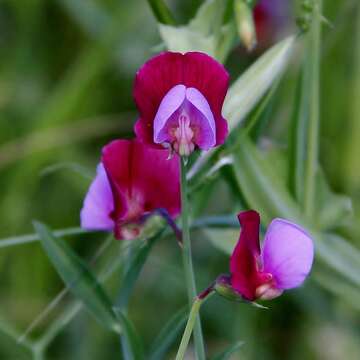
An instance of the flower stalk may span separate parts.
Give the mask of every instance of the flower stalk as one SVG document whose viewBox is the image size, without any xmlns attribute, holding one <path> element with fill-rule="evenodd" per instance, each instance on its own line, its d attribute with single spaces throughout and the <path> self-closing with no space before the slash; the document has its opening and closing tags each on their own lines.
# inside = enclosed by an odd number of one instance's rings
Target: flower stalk
<svg viewBox="0 0 360 360">
<path fill-rule="evenodd" d="M 186 160 L 183 156 L 181 159 L 181 204 L 182 208 L 181 212 L 183 239 L 183 262 L 184 270 L 189 302 L 189 305 L 191 305 L 195 297 L 196 299 L 191 310 L 191 311 L 187 327 L 189 332 L 187 341 L 184 340 L 183 348 L 185 345 L 185 349 L 181 350 L 185 352 L 193 327 L 195 326 L 194 331 L 194 339 L 196 356 L 198 360 L 205 360 L 205 353 L 203 337 L 200 320 L 197 316 L 198 311 L 202 301 L 197 298 L 195 279 L 192 260 L 190 235 L 189 222 L 189 212 L 188 193 L 186 175 Z M 181 356 L 181 352 L 180 352 L 181 344 L 179 350 L 180 356 Z M 177 357 L 177 359 L 183 359 L 181 357 Z"/>
<path fill-rule="evenodd" d="M 314 201 L 316 188 L 315 182 L 318 163 L 318 158 L 319 146 L 318 141 L 319 137 L 320 111 L 320 61 L 321 39 L 322 7 L 322 0 L 315 0 L 314 3 L 312 23 L 312 27 L 309 34 L 308 53 L 311 62 L 309 71 L 311 82 L 309 90 L 310 94 L 309 115 L 309 123 L 307 132 L 308 146 L 307 144 L 308 150 L 306 161 L 304 189 L 305 191 L 304 206 L 305 214 L 309 219 L 313 216 L 315 205 Z"/>
<path fill-rule="evenodd" d="M 185 355 L 186 350 L 188 346 L 189 341 L 194 328 L 195 323 L 197 322 L 198 316 L 201 306 L 213 293 L 213 286 L 211 286 L 198 296 L 195 299 L 192 306 L 186 326 L 184 331 L 178 351 L 176 356 L 176 360 L 183 360 Z"/>
</svg>

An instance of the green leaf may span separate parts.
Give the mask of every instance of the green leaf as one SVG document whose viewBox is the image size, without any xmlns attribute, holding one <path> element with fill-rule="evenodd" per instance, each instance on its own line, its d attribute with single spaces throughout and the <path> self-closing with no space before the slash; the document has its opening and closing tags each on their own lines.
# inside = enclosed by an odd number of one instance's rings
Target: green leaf
<svg viewBox="0 0 360 360">
<path fill-rule="evenodd" d="M 315 198 L 316 212 L 315 210 L 317 226 L 322 229 L 326 230 L 330 230 L 342 225 L 353 215 L 352 202 L 351 198 L 341 194 L 337 194 L 332 191 L 327 181 L 323 172 L 319 170 L 316 177 L 316 189 L 317 189 Z"/>
<path fill-rule="evenodd" d="M 25 235 L 22 235 L 13 237 L 5 238 L 0 240 L 0 248 L 17 245 L 20 245 L 38 241 L 40 240 L 40 238 L 38 234 L 29 234 Z M 67 228 L 53 231 L 53 234 L 60 237 L 65 236 L 75 235 L 82 234 L 86 233 L 87 231 L 83 229 L 78 227 L 73 227 L 75 228 Z"/>
<path fill-rule="evenodd" d="M 261 212 L 263 220 L 267 223 L 272 219 L 278 216 L 282 216 L 294 221 L 304 223 L 299 208 L 287 190 L 281 177 L 276 176 L 272 164 L 267 161 L 252 143 L 245 135 L 239 135 L 239 142 L 237 147 L 233 153 L 234 157 L 234 162 L 233 169 L 240 188 L 247 202 L 254 208 Z"/>
<path fill-rule="evenodd" d="M 95 173 L 94 173 L 85 167 L 79 164 L 72 162 L 60 162 L 62 163 L 58 163 L 48 166 L 41 171 L 40 176 L 46 176 L 55 172 L 62 170 L 69 170 L 82 176 L 84 179 L 91 180 L 95 177 Z"/>
<path fill-rule="evenodd" d="M 308 125 L 309 111 L 309 94 L 308 90 L 310 82 L 308 69 L 310 64 L 308 59 L 305 59 L 298 82 L 295 97 L 294 112 L 292 116 L 292 121 L 290 125 L 290 136 L 288 156 L 289 166 L 289 183 L 291 191 L 299 204 L 303 204 L 304 196 L 305 161 L 307 150 L 307 143 L 306 134 Z"/>
<path fill-rule="evenodd" d="M 295 44 L 295 37 L 291 36 L 275 45 L 264 54 L 243 74 L 237 79 L 230 88 L 226 97 L 223 109 L 224 116 L 228 121 L 230 131 L 237 127 L 245 118 L 264 95 L 274 82 L 282 73 L 289 63 Z"/>
<path fill-rule="evenodd" d="M 239 239 L 240 227 L 237 229 L 211 228 L 203 229 L 205 235 L 214 247 L 226 254 L 231 255 L 238 240 Z"/>
<path fill-rule="evenodd" d="M 184 328 L 187 319 L 188 313 L 188 306 L 181 309 L 172 316 L 162 329 L 157 337 L 154 341 L 149 352 L 148 359 L 151 360 L 158 360 L 163 359 L 170 348 L 180 333 Z"/>
<path fill-rule="evenodd" d="M 232 355 L 236 352 L 242 347 L 244 343 L 243 341 L 240 341 L 230 346 L 221 353 L 213 357 L 212 360 L 226 360 L 230 359 L 231 355 Z"/>
<path fill-rule="evenodd" d="M 80 259 L 66 243 L 59 238 L 54 236 L 52 232 L 43 224 L 39 222 L 34 222 L 34 227 L 41 240 L 41 243 L 50 260 L 60 276 L 73 294 L 80 300 L 81 300 L 89 312 L 104 326 L 110 330 L 120 333 L 120 327 L 115 313 L 112 307 L 112 303 L 94 275 L 82 259 Z"/>
<path fill-rule="evenodd" d="M 185 26 L 174 26 L 159 24 L 159 29 L 160 35 L 168 49 L 172 51 L 182 52 L 195 51 L 202 51 L 216 58 L 220 61 L 224 61 L 232 47 L 236 36 L 236 30 L 232 21 L 225 25 L 222 25 L 223 17 L 225 9 L 225 1 L 221 0 L 207 0 L 201 5 L 194 18 Z"/>
<path fill-rule="evenodd" d="M 127 316 L 124 315 L 120 310 L 116 309 L 116 312 L 122 327 L 122 334 L 121 338 L 122 352 L 124 360 L 141 360 L 145 358 L 144 356 L 143 345 L 136 331 L 134 326 Z"/>
<path fill-rule="evenodd" d="M 320 269 L 316 269 L 312 275 L 315 281 L 321 285 L 324 288 L 332 293 L 338 297 L 342 297 L 345 301 L 355 309 L 360 311 L 360 294 L 354 286 L 348 282 L 338 276 L 334 276 L 334 274 L 330 274 L 325 270 Z"/>
<path fill-rule="evenodd" d="M 154 15 L 159 22 L 165 24 L 175 24 L 175 21 L 173 16 L 171 12 L 163 0 L 148 0 L 148 2 L 152 10 Z"/>
<path fill-rule="evenodd" d="M 118 308 L 122 309 L 126 308 L 133 289 L 141 271 L 150 253 L 150 252 L 156 241 L 160 236 L 160 232 L 145 242 L 141 241 L 140 245 L 137 249 L 133 249 L 131 256 L 128 262 L 127 270 L 124 276 L 121 287 L 119 296 L 116 303 Z"/>
</svg>

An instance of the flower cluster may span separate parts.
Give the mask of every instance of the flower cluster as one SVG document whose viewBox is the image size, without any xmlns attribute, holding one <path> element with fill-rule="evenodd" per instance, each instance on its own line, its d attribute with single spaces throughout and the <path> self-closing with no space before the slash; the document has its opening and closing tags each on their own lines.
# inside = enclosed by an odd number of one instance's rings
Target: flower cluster
<svg viewBox="0 0 360 360">
<path fill-rule="evenodd" d="M 179 156 L 188 156 L 197 148 L 207 150 L 224 142 L 227 134 L 227 124 L 221 113 L 222 106 L 228 87 L 228 74 L 222 65 L 206 54 L 197 52 L 182 53 L 165 52 L 149 60 L 138 72 L 135 79 L 134 96 L 140 115 L 134 129 L 137 137 L 135 140 L 115 140 L 103 148 L 101 162 L 98 166 L 97 174 L 88 191 L 81 214 L 81 226 L 86 229 L 114 231 L 116 239 L 132 239 L 139 235 L 144 216 L 162 208 L 173 220 L 180 212 Z"/>
<path fill-rule="evenodd" d="M 92 183 L 86 196 L 81 214 L 81 224 L 83 228 L 112 231 L 117 239 L 133 239 L 141 233 L 144 217 L 162 208 L 171 219 L 176 219 L 181 210 L 179 170 L 181 156 L 188 157 L 195 149 L 208 150 L 224 142 L 228 132 L 226 120 L 222 116 L 222 107 L 228 87 L 229 76 L 224 67 L 208 55 L 197 52 L 181 53 L 165 52 L 153 58 L 143 65 L 136 75 L 134 90 L 134 97 L 140 115 L 135 125 L 136 140 L 116 140 L 104 146 L 96 177 Z M 260 216 L 254 210 L 238 214 L 241 227 L 240 238 L 230 259 L 230 275 L 221 275 L 211 289 L 227 297 L 238 298 L 248 301 L 272 299 L 278 296 L 285 290 L 299 286 L 310 272 L 313 259 L 313 243 L 306 231 L 291 222 L 281 219 L 274 219 L 266 232 L 262 251 L 259 240 Z"/>
</svg>

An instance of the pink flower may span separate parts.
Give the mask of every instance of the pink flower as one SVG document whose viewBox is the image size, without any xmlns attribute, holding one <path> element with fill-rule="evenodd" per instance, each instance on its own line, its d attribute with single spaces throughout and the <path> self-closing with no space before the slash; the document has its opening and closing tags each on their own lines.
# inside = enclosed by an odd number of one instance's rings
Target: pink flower
<svg viewBox="0 0 360 360">
<path fill-rule="evenodd" d="M 95 230 L 113 230 L 117 239 L 130 239 L 136 237 L 141 230 L 141 222 L 144 216 L 158 209 L 165 209 L 173 219 L 180 213 L 181 206 L 179 176 L 179 158 L 176 156 L 167 161 L 168 151 L 150 148 L 136 140 L 115 140 L 104 147 L 102 153 L 102 160 L 97 169 L 97 174 L 91 185 L 85 198 L 83 207 L 81 211 L 81 226 L 86 229 Z"/>
<path fill-rule="evenodd" d="M 230 260 L 231 277 L 221 276 L 218 280 L 218 284 L 230 287 L 232 291 L 249 301 L 253 301 L 257 299 L 269 300 L 281 295 L 283 291 L 300 286 L 308 275 L 312 266 L 314 251 L 313 241 L 307 233 L 301 227 L 283 219 L 273 219 L 266 232 L 262 249 L 260 248 L 259 233 L 260 217 L 256 211 L 250 210 L 239 214 L 238 216 L 241 227 L 240 238 L 234 250 Z"/>
<path fill-rule="evenodd" d="M 135 125 L 135 131 L 138 138 L 143 142 L 154 145 L 160 144 L 171 149 L 181 155 L 187 156 L 196 148 L 207 150 L 224 142 L 228 132 L 226 120 L 221 115 L 222 106 L 228 87 L 229 75 L 222 65 L 208 55 L 198 52 L 189 52 L 184 54 L 169 52 L 164 52 L 145 63 L 136 75 L 134 90 L 134 97 L 140 113 L 140 118 Z"/>
</svg>

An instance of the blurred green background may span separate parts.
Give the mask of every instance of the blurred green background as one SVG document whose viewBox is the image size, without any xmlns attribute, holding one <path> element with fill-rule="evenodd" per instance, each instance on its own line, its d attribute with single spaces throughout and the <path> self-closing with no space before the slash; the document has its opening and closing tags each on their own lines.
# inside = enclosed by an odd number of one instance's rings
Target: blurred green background
<svg viewBox="0 0 360 360">
<path fill-rule="evenodd" d="M 33 232 L 31 220 L 38 219 L 57 229 L 78 226 L 80 209 L 103 145 L 111 139 L 133 136 L 132 127 L 137 115 L 132 98 L 132 85 L 136 69 L 156 52 L 160 41 L 156 22 L 146 0 L 1 0 L 0 7 L 0 238 L 6 238 Z M 305 286 L 273 301 L 269 312 L 214 297 L 203 309 L 203 322 L 209 353 L 214 354 L 230 343 L 240 340 L 245 342 L 236 359 L 360 359 L 360 324 L 359 309 L 308 281 Z M 333 190 L 351 196 L 356 220 L 360 215 L 360 5 L 356 0 L 334 1 L 324 1 L 324 14 L 332 25 L 323 27 L 321 67 L 321 109 L 320 154 L 322 167 Z M 28 349 L 14 341 L 44 309 L 64 286 L 39 244 L 35 243 L 0 248 L 0 359 L 31 359 Z M 131 299 L 129 314 L 148 347 L 167 319 L 186 302 L 181 260 L 173 239 L 161 239 L 151 253 Z M 121 359 L 120 347 L 116 336 L 103 330 L 88 314 L 82 311 L 50 343 L 47 352 L 48 359 Z M 296 56 L 277 92 L 269 122 L 263 132 L 259 144 L 273 144 L 286 151 L 299 66 Z M 193 234 L 195 261 L 199 288 L 205 288 L 219 273 L 228 271 L 228 258 L 210 245 L 201 231 Z M 231 191 L 225 184 L 226 173 L 211 184 L 209 198 L 201 214 L 226 214 L 236 209 Z M 90 259 L 107 237 L 101 234 L 87 234 L 67 238 L 72 247 L 85 259 Z M 226 64 L 234 78 L 253 62 L 269 44 L 261 44 L 260 49 L 249 55 L 240 45 L 233 50 Z M 200 0 L 173 0 L 168 2 L 179 23 L 187 23 L 201 4 Z M 32 332 L 30 338 L 36 338 L 45 332 L 73 299 L 67 295 Z M 356 247 L 360 245 L 358 220 L 340 229 Z M 115 296 L 121 274 L 116 272 L 107 284 L 110 293 Z M 290 25 L 286 32 L 294 31 L 294 11 L 288 14 Z M 109 252 L 121 246 L 115 242 Z M 106 255 L 98 261 L 106 264 Z"/>
</svg>

